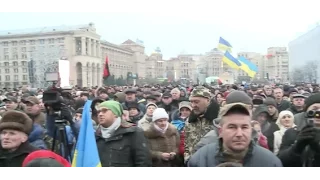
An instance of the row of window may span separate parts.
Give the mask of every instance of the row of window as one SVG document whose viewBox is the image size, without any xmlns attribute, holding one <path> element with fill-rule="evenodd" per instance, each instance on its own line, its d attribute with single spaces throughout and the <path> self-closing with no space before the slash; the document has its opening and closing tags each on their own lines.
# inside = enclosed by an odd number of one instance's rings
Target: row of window
<svg viewBox="0 0 320 180">
<path fill-rule="evenodd" d="M 27 66 L 27 61 L 21 61 L 21 65 L 23 66 Z M 17 66 L 20 64 L 16 61 L 13 61 L 12 64 L 13 66 Z M 8 67 L 10 65 L 9 62 L 5 62 L 4 61 L 3 66 Z M 0 62 L 0 66 L 1 68 L 1 64 Z"/>
<path fill-rule="evenodd" d="M 13 72 L 9 70 L 13 70 L 12 69 L 6 68 L 5 70 L 4 68 L 4 73 L 9 74 L 11 72 Z M 27 73 L 28 72 L 27 68 L 22 68 L 22 73 Z M 13 71 L 14 73 L 19 73 L 19 69 L 18 68 L 14 68 Z M 0 68 L 0 72 L 1 74 L 1 70 Z"/>
<path fill-rule="evenodd" d="M 22 40 L 18 42 L 19 41 L 10 41 L 12 42 L 6 41 L 2 42 L 2 45 L 5 46 L 9 46 L 10 43 L 12 46 L 25 45 L 28 43 L 32 45 L 35 45 L 38 40 L 39 44 L 45 44 L 45 43 L 47 40 L 49 44 L 52 44 L 56 42 L 60 43 L 64 43 L 65 38 L 63 37 L 61 38 L 51 38 L 47 39 L 31 40 Z"/>
<path fill-rule="evenodd" d="M 11 76 L 10 75 L 7 75 L 3 76 L 4 77 L 3 80 L 8 81 L 14 80 L 15 81 L 19 81 L 19 75 L 15 75 Z M 26 75 L 22 75 L 22 79 L 23 81 L 27 81 L 28 80 L 28 76 Z M 0 81 L 2 81 L 2 77 L 1 75 L 0 77 Z M 14 77 L 13 78 L 13 79 L 10 78 Z"/>
</svg>

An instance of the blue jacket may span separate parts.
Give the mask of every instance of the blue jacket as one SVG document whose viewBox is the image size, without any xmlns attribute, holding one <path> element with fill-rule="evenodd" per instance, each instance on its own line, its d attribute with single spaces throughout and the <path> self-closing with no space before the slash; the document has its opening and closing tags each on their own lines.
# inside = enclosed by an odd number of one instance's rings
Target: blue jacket
<svg viewBox="0 0 320 180">
<path fill-rule="evenodd" d="M 33 124 L 33 128 L 32 131 L 29 135 L 28 139 L 29 143 L 35 147 L 42 149 L 47 149 L 47 147 L 43 139 L 43 134 L 44 136 L 45 131 L 41 126 L 37 124 Z"/>
</svg>

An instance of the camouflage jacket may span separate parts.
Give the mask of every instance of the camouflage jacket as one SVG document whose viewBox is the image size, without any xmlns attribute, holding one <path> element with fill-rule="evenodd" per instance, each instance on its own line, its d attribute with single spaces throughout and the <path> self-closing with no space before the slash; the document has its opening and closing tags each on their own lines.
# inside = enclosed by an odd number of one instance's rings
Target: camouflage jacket
<svg viewBox="0 0 320 180">
<path fill-rule="evenodd" d="M 203 137 L 210 131 L 214 129 L 212 120 L 207 120 L 205 117 L 201 116 L 203 117 L 198 117 L 196 122 L 186 122 L 185 129 L 185 149 L 184 158 L 186 162 L 187 162 L 190 157 L 194 152 L 195 154 L 195 148 L 197 144 L 200 140 Z"/>
</svg>

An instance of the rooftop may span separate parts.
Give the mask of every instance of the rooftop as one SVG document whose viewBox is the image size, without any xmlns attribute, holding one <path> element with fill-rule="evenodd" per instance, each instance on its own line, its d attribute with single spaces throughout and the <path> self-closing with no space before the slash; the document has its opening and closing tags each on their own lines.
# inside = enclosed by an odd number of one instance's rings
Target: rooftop
<svg viewBox="0 0 320 180">
<path fill-rule="evenodd" d="M 132 53 L 133 51 L 131 49 L 123 47 L 119 45 L 111 43 L 105 40 L 101 40 L 101 42 L 100 40 L 101 44 L 108 46 L 109 46 L 120 49 L 125 51 L 130 52 Z"/>
<path fill-rule="evenodd" d="M 0 36 L 13 35 L 18 35 L 31 34 L 38 33 L 36 34 L 43 33 L 48 33 L 57 31 L 58 32 L 65 32 L 79 30 L 86 29 L 94 27 L 94 26 L 91 22 L 90 24 L 84 25 L 79 25 L 69 26 L 65 25 L 59 26 L 39 27 L 40 28 L 31 28 L 16 30 L 8 30 L 0 31 Z"/>
</svg>

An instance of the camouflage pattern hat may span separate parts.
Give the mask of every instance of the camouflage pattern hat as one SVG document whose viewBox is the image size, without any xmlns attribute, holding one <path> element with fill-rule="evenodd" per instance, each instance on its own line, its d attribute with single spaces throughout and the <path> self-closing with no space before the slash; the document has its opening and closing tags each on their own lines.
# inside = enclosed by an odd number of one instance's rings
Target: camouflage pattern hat
<svg viewBox="0 0 320 180">
<path fill-rule="evenodd" d="M 190 95 L 190 96 L 195 97 L 202 97 L 211 99 L 211 95 L 210 90 L 202 86 L 198 86 L 194 88 Z"/>
</svg>

